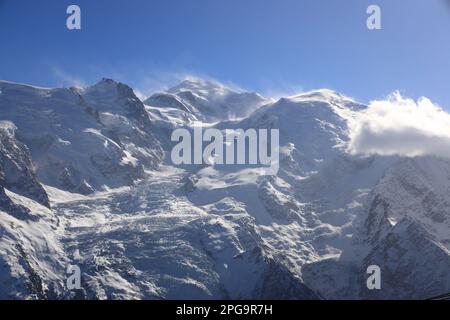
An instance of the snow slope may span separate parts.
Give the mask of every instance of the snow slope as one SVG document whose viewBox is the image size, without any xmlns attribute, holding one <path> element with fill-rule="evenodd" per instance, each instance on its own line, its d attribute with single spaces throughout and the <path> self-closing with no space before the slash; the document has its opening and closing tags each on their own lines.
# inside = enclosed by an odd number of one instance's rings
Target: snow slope
<svg viewBox="0 0 450 320">
<path fill-rule="evenodd" d="M 61 297 L 71 297 L 70 293 L 64 291 L 64 264 L 67 260 L 61 243 L 59 239 L 59 219 L 49 208 L 49 199 L 42 185 L 38 182 L 34 173 L 29 152 L 25 145 L 17 140 L 15 136 L 16 127 L 10 122 L 0 121 L 0 281 L 0 299 L 27 299 L 32 298 L 47 299 Z"/>
<path fill-rule="evenodd" d="M 87 194 L 97 190 L 131 184 L 135 180 L 142 177 L 145 168 L 156 168 L 162 156 L 162 151 L 158 141 L 154 138 L 151 125 L 143 105 L 135 96 L 129 87 L 104 78 L 100 83 L 85 89 L 46 89 L 6 82 L 0 82 L 0 119 L 11 121 L 17 128 L 17 137 L 30 148 L 38 178 L 41 182 L 65 190 Z"/>
</svg>

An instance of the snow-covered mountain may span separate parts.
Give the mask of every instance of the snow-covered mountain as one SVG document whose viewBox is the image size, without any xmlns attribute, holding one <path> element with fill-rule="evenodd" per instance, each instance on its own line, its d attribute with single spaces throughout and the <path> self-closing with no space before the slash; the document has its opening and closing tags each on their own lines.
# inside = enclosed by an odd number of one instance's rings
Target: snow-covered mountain
<svg viewBox="0 0 450 320">
<path fill-rule="evenodd" d="M 188 80 L 165 92 L 155 94 L 142 103 L 126 85 L 106 79 L 88 88 L 46 89 L 0 81 L 0 235 L 1 258 L 0 298 L 65 298 L 78 297 L 108 299 L 261 299 L 265 298 L 286 299 L 382 299 L 427 298 L 450 292 L 450 160 L 430 156 L 412 158 L 352 155 L 348 151 L 349 127 L 366 106 L 331 90 L 319 90 L 273 101 L 257 94 L 230 89 L 220 84 L 203 80 Z M 208 127 L 219 129 L 280 129 L 280 168 L 276 174 L 262 174 L 257 168 L 246 166 L 210 165 L 175 167 L 170 160 L 170 134 L 174 128 L 189 128 L 197 121 L 207 122 Z M 78 265 L 82 272 L 82 289 L 73 293 L 65 288 L 66 270 L 68 264 Z M 381 268 L 382 290 L 369 290 L 366 285 L 368 265 L 377 265 Z"/>
<path fill-rule="evenodd" d="M 27 145 L 31 153 L 38 178 L 42 183 L 69 191 L 87 194 L 110 187 L 117 187 L 130 184 L 143 176 L 145 168 L 156 168 L 162 156 L 162 151 L 158 141 L 154 137 L 151 124 L 142 103 L 134 94 L 131 87 L 105 79 L 95 85 L 84 89 L 71 88 L 67 89 L 46 89 L 0 81 L 0 119 L 11 121 L 17 127 L 16 134 L 20 140 Z"/>
<path fill-rule="evenodd" d="M 198 79 L 186 80 L 165 92 L 156 93 L 143 102 L 149 106 L 160 107 L 161 113 L 165 114 L 174 109 L 178 111 L 177 117 L 186 121 L 200 121 L 209 122 L 240 118 L 247 116 L 261 106 L 271 101 L 256 93 L 245 92 L 228 88 L 221 84 L 216 82 Z"/>
</svg>

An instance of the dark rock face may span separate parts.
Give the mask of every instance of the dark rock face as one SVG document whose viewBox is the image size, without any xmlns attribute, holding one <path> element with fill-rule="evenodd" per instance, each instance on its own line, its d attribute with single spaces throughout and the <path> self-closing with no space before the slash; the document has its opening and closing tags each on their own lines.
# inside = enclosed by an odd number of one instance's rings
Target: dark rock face
<svg viewBox="0 0 450 320">
<path fill-rule="evenodd" d="M 0 210 L 7 212 L 12 216 L 20 220 L 37 220 L 37 218 L 31 215 L 31 211 L 27 208 L 23 206 L 14 203 L 7 195 L 3 187 L 0 187 Z"/>
<path fill-rule="evenodd" d="M 363 261 L 361 269 L 358 273 L 360 276 L 357 282 L 361 285 L 359 289 L 359 297 L 366 299 L 426 299 L 450 291 L 450 257 L 446 248 L 440 244 L 419 223 L 407 218 L 398 223 L 373 249 Z M 368 290 L 365 283 L 365 271 L 369 265 L 378 265 L 381 270 L 381 290 Z"/>
<path fill-rule="evenodd" d="M 47 195 L 44 189 L 37 179 L 34 171 L 30 153 L 27 147 L 15 138 L 15 127 L 12 123 L 4 122 L 0 126 L 0 186 L 4 187 L 16 193 L 29 198 L 47 207 L 50 207 L 49 200 Z"/>
<path fill-rule="evenodd" d="M 317 300 L 322 298 L 320 296 L 303 283 L 301 279 L 295 278 L 292 273 L 288 271 L 288 269 L 281 264 L 270 260 L 268 269 L 263 276 L 261 286 L 256 292 L 255 299 L 268 300 Z"/>
<path fill-rule="evenodd" d="M 389 169 L 373 189 L 371 196 L 366 206 L 365 216 L 356 234 L 367 248 L 361 256 L 360 260 L 329 259 L 313 263 L 303 268 L 303 273 L 309 285 L 314 284 L 320 287 L 327 298 L 374 299 L 427 299 L 438 296 L 450 291 L 450 258 L 449 253 L 450 221 L 448 193 L 450 180 L 450 162 L 446 159 L 431 157 L 418 157 L 416 158 L 401 158 Z M 376 266 L 380 269 L 381 290 L 369 290 L 366 281 L 368 277 L 367 271 L 369 266 Z M 350 257 L 353 252 L 344 252 L 343 256 Z"/>
</svg>

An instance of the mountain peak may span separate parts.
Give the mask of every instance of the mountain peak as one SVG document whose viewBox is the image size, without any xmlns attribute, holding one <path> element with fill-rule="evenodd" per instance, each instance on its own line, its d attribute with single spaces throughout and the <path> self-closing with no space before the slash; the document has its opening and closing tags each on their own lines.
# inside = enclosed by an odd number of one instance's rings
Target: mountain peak
<svg viewBox="0 0 450 320">
<path fill-rule="evenodd" d="M 271 101 L 256 93 L 239 90 L 230 88 L 216 81 L 195 78 L 185 80 L 165 92 L 152 95 L 152 96 L 143 102 L 154 107 L 167 108 L 174 108 L 179 109 L 190 114 L 199 120 L 208 122 L 212 121 L 233 119 L 240 118 L 247 116 L 255 110 Z"/>
<path fill-rule="evenodd" d="M 198 96 L 208 99 L 215 97 L 219 97 L 224 96 L 235 93 L 239 93 L 237 91 L 233 90 L 218 82 L 214 81 L 201 79 L 197 78 L 191 79 L 186 79 L 176 86 L 168 90 L 169 93 L 176 94 L 183 92 L 190 92 Z"/>
<path fill-rule="evenodd" d="M 134 100 L 138 99 L 134 93 L 133 89 L 127 85 L 109 78 L 102 78 L 102 80 L 91 86 L 85 88 L 84 91 L 89 94 L 94 95 L 105 95 L 105 94 L 113 96 L 120 96 L 126 98 L 134 99 Z"/>
<path fill-rule="evenodd" d="M 92 88 L 116 88 L 120 83 L 110 78 L 102 78 L 102 79 L 93 85 L 87 87 L 87 89 Z"/>
<path fill-rule="evenodd" d="M 328 101 L 337 100 L 351 100 L 351 99 L 334 90 L 325 88 L 321 88 L 323 89 L 318 89 L 300 93 L 296 95 L 289 97 L 289 99 L 294 100 L 324 100 Z"/>
<path fill-rule="evenodd" d="M 339 109 L 353 111 L 360 111 L 366 108 L 367 106 L 363 104 L 357 102 L 353 99 L 338 92 L 330 89 L 319 89 L 305 92 L 292 96 L 286 98 L 282 98 L 278 101 L 282 103 L 288 102 L 291 103 L 308 103 L 308 104 L 312 103 L 316 105 L 326 105 L 330 107 L 335 111 Z"/>
</svg>

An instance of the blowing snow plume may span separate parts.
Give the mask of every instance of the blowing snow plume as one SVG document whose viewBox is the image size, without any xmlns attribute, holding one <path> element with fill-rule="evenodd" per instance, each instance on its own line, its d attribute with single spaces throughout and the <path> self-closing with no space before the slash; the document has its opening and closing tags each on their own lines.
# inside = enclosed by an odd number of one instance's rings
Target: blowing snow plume
<svg viewBox="0 0 450 320">
<path fill-rule="evenodd" d="M 450 158 L 450 114 L 424 97 L 420 98 L 417 102 L 411 99 L 402 97 L 397 91 L 385 100 L 371 102 L 368 108 L 357 117 L 355 122 L 350 125 L 350 138 L 349 151 L 354 154 L 360 154 L 369 155 L 373 154 L 386 155 L 415 156 L 432 155 Z"/>
</svg>

